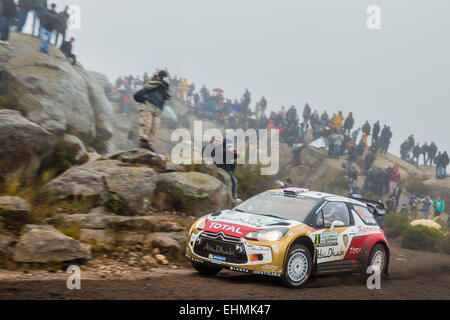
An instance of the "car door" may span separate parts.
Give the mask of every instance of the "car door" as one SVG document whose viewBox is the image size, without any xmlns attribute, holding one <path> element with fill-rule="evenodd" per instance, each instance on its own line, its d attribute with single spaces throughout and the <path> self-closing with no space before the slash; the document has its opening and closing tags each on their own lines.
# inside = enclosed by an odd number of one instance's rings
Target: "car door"
<svg viewBox="0 0 450 320">
<path fill-rule="evenodd" d="M 313 233 L 315 242 L 317 263 L 319 264 L 324 263 L 343 260 L 351 242 L 352 237 L 355 233 L 354 226 L 354 221 L 352 216 L 346 203 L 342 201 L 329 201 L 316 213 L 316 227 L 317 231 Z M 333 222 L 338 221 L 340 222 L 338 226 L 333 226 Z"/>
</svg>

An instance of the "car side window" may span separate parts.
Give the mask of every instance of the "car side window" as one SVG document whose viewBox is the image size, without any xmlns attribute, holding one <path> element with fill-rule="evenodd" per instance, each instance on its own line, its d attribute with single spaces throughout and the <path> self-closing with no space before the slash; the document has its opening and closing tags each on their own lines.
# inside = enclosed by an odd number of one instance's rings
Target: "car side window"
<svg viewBox="0 0 450 320">
<path fill-rule="evenodd" d="M 345 226 L 351 226 L 350 213 L 347 206 L 345 202 L 329 202 L 323 207 L 321 211 L 322 215 L 323 226 L 327 228 L 331 227 L 331 225 L 334 221 L 338 220 L 343 222 Z"/>
<path fill-rule="evenodd" d="M 365 224 L 370 225 L 377 225 L 377 223 L 374 217 L 372 211 L 371 213 L 370 207 L 368 208 L 362 206 L 354 205 L 353 207 L 356 212 L 361 219 L 362 219 Z"/>
</svg>

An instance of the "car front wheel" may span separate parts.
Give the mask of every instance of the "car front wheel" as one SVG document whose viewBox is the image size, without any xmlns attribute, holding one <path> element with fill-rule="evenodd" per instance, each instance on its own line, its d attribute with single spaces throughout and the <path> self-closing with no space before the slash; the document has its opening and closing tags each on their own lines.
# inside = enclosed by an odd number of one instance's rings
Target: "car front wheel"
<svg viewBox="0 0 450 320">
<path fill-rule="evenodd" d="M 284 272 L 282 276 L 282 280 L 285 286 L 292 288 L 300 288 L 308 279 L 311 273 L 312 269 L 312 259 L 311 255 L 309 251 L 305 246 L 301 245 L 295 245 L 290 248 L 286 261 L 284 268 Z"/>
<path fill-rule="evenodd" d="M 213 264 L 194 262 L 196 261 L 191 261 L 191 263 L 194 269 L 198 272 L 203 275 L 207 275 L 209 276 L 214 275 L 221 271 L 223 268 L 223 267 L 212 265 Z"/>
</svg>

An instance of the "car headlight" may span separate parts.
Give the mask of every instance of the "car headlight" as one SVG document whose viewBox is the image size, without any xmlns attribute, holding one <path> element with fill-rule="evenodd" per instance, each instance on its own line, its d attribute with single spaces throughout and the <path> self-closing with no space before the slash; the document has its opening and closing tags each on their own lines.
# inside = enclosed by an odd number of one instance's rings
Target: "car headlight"
<svg viewBox="0 0 450 320">
<path fill-rule="evenodd" d="M 284 235 L 288 232 L 289 228 L 270 228 L 272 229 L 268 229 L 252 232 L 250 232 L 244 237 L 249 240 L 264 241 L 278 241 L 282 239 Z"/>
</svg>

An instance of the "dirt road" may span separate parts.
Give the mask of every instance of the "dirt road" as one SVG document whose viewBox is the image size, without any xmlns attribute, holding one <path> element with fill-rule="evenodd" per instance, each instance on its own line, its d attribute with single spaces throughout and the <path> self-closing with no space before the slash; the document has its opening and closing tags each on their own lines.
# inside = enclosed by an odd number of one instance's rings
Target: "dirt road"
<svg viewBox="0 0 450 320">
<path fill-rule="evenodd" d="M 168 269 L 159 268 L 148 272 L 132 272 L 115 277 L 102 275 L 88 268 L 82 272 L 81 290 L 68 290 L 66 286 L 67 273 L 43 273 L 31 275 L 0 271 L 0 299 L 268 299 L 272 300 L 281 299 L 435 299 L 450 299 L 450 255 L 407 250 L 392 244 L 391 273 L 389 278 L 382 279 L 381 290 L 369 290 L 362 284 L 357 275 L 337 276 L 324 276 L 308 282 L 305 288 L 298 290 L 287 289 L 279 285 L 277 280 L 224 271 L 214 277 L 204 277 L 199 275 L 190 268 Z"/>
</svg>

